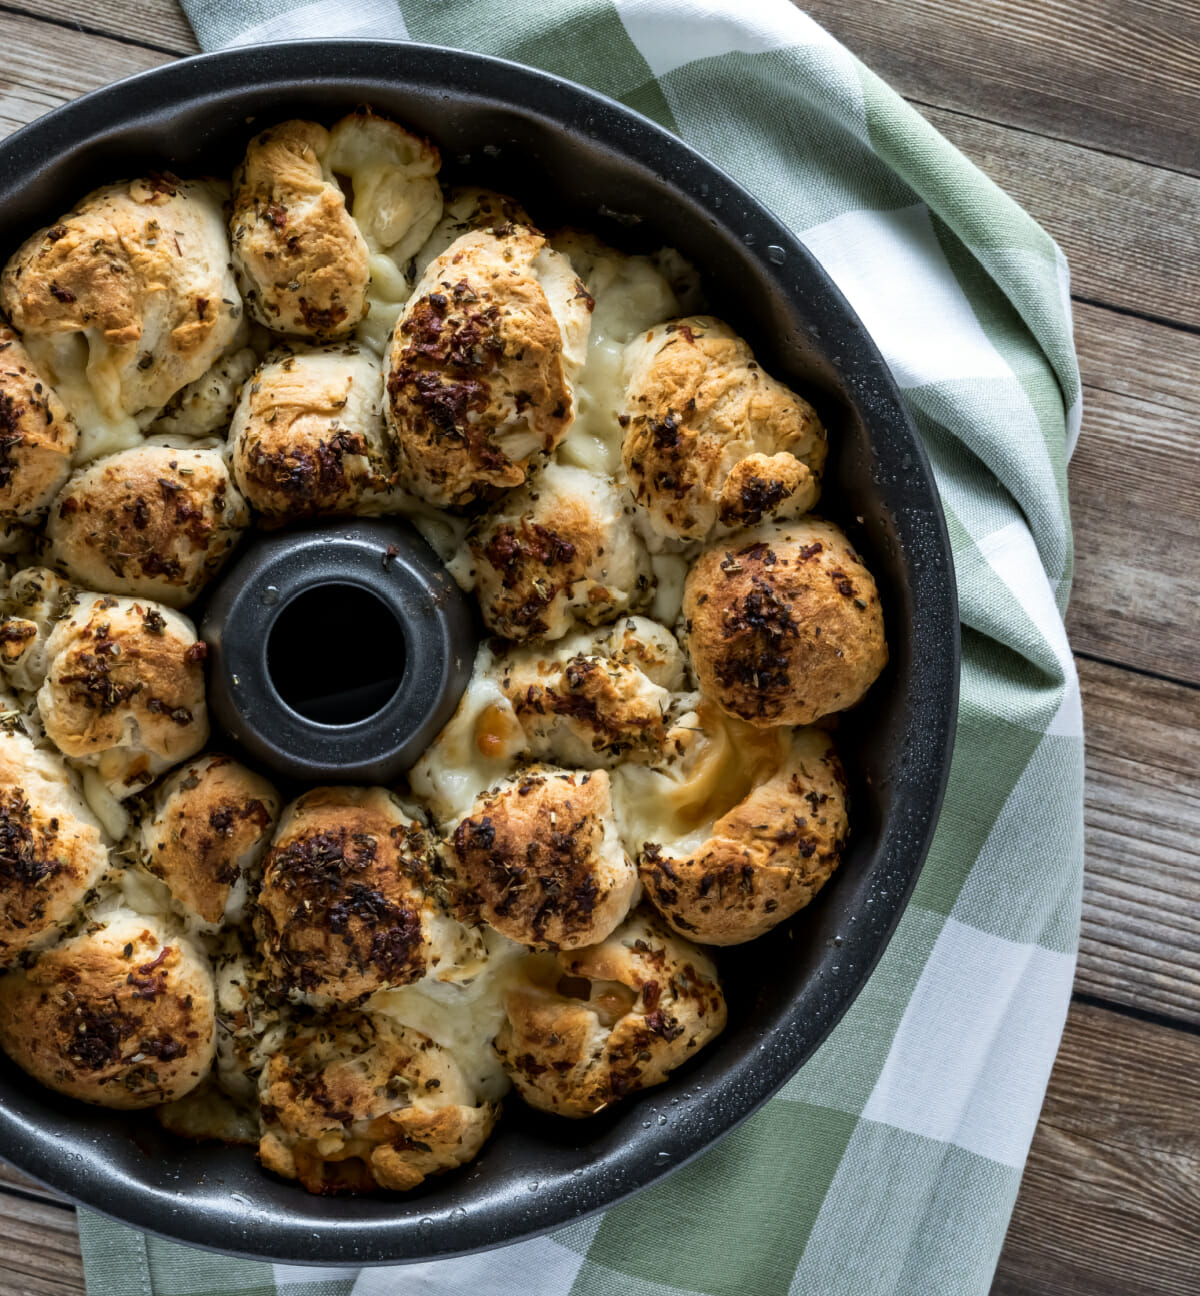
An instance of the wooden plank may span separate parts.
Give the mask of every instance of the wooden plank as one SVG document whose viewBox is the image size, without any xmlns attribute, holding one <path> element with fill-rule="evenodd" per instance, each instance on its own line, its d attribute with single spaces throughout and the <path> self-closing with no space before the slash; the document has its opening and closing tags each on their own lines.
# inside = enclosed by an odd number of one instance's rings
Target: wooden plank
<svg viewBox="0 0 1200 1296">
<path fill-rule="evenodd" d="M 1084 429 L 1069 471 L 1077 557 L 1076 579 L 1066 624 L 1077 651 L 1192 683 L 1200 683 L 1200 602 L 1196 595 L 1196 573 L 1200 568 L 1200 457 L 1196 452 L 1196 418 L 1177 409 L 1101 389 L 1086 390 Z"/>
<path fill-rule="evenodd" d="M 1200 420 L 1200 336 L 1078 301 L 1074 307 L 1076 345 L 1084 387 L 1139 399 L 1151 405 L 1163 405 Z"/>
<path fill-rule="evenodd" d="M 1200 1288 L 1200 1137 L 1196 1121 L 1200 1105 L 1200 1037 L 1076 1002 L 1072 1006 L 991 1296 L 1193 1296 Z"/>
<path fill-rule="evenodd" d="M 76 1219 L 74 1210 L 40 1201 L 32 1201 L 0 1191 L 0 1296 L 83 1296 L 85 1289 Z"/>
<path fill-rule="evenodd" d="M 1195 125 L 1200 118 L 1200 7 L 1192 0 L 1087 0 L 1082 4 L 1056 0 L 914 0 L 851 4 L 844 0 L 803 0 L 802 7 L 889 83 L 911 98 L 1171 168 L 1200 175 L 1200 156 Z"/>
<path fill-rule="evenodd" d="M 64 1198 L 37 1183 L 0 1159 L 0 1193 L 13 1187 L 23 1193 L 40 1197 L 49 1203 L 70 1207 Z"/>
<path fill-rule="evenodd" d="M 1192 326 L 1200 326 L 1200 225 L 1195 218 L 1200 206 L 1200 179 L 1000 126 L 957 113 L 925 108 L 921 110 L 929 121 L 1039 221 L 1063 248 L 1072 270 L 1072 293 L 1084 298 Z"/>
<path fill-rule="evenodd" d="M 186 15 L 177 0 L 92 0 L 85 9 L 69 0 L 19 0 L 17 7 L 23 12 L 48 19 L 79 31 L 115 36 L 125 41 L 152 47 L 161 51 L 184 55 L 199 52 L 199 46 Z"/>
<path fill-rule="evenodd" d="M 1084 882 L 1083 921 L 1076 990 L 1200 1025 L 1200 751 L 1200 691 L 1080 659 L 1087 746 L 1085 798 L 1087 865 Z"/>
<path fill-rule="evenodd" d="M 172 61 L 172 56 L 49 24 L 27 16 L 5 14 L 2 21 L 5 56 L 4 76 L 0 79 L 0 137 L 60 104 L 83 93 L 139 71 Z"/>
</svg>

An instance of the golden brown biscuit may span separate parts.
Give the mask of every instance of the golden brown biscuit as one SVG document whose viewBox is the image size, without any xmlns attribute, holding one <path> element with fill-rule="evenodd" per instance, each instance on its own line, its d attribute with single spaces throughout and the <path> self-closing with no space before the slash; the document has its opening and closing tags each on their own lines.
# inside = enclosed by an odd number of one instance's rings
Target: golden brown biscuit
<svg viewBox="0 0 1200 1296">
<path fill-rule="evenodd" d="M 38 690 L 44 678 L 46 644 L 52 628 L 70 607 L 77 592 L 74 586 L 49 568 L 29 567 L 14 573 L 0 602 L 4 614 L 0 619 L 0 666 L 13 688 L 23 695 Z"/>
<path fill-rule="evenodd" d="M 146 601 L 85 593 L 51 633 L 46 648 L 46 673 L 36 701 L 48 737 L 64 754 L 94 768 L 109 791 L 120 800 L 134 794 L 173 765 L 201 751 L 209 733 L 203 667 L 206 651 L 189 620 L 171 609 Z"/>
<path fill-rule="evenodd" d="M 676 930 L 703 944 L 728 945 L 753 940 L 809 903 L 839 864 L 848 832 L 844 775 L 830 736 L 814 728 L 757 730 L 732 720 L 734 769 L 730 771 L 719 748 L 702 753 L 687 774 L 682 799 L 668 807 L 661 798 L 658 812 L 674 829 L 691 828 L 685 837 L 639 842 L 639 872 L 648 898 Z M 716 787 L 712 775 L 724 765 L 724 777 Z M 647 787 L 645 793 L 653 796 L 658 788 Z"/>
<path fill-rule="evenodd" d="M 873 578 L 838 527 L 813 517 L 788 524 L 763 524 L 710 547 L 694 563 L 686 583 L 683 610 L 687 628 L 687 647 L 702 690 L 726 711 L 755 725 L 804 724 L 857 703 L 875 681 L 888 659 L 880 600 Z"/>
<path fill-rule="evenodd" d="M 49 381 L 39 371 L 15 332 L 0 318 L 0 517 L 8 522 L 33 523 L 47 507 L 70 473 L 71 458 L 77 444 L 79 430 Z"/>
<path fill-rule="evenodd" d="M 363 111 L 342 119 L 329 131 L 310 121 L 285 122 L 252 139 L 234 182 L 234 201 L 230 224 L 236 265 L 252 312 L 260 322 L 278 331 L 321 340 L 344 337 L 365 317 L 374 277 L 384 280 L 385 298 L 403 286 L 402 268 L 425 240 L 442 214 L 442 195 L 436 177 L 441 158 L 435 147 L 390 121 Z"/>
<path fill-rule="evenodd" d="M 438 865 L 431 836 L 403 812 L 395 798 L 380 788 L 316 788 L 285 808 L 265 864 L 255 926 L 270 974 L 280 989 L 342 1004 L 357 1004 L 378 989 L 406 984 L 426 976 L 444 960 L 450 962 L 447 923 L 431 893 Z"/>
<path fill-rule="evenodd" d="M 494 1044 L 520 1096 L 537 1109 L 569 1117 L 589 1117 L 635 1091 L 662 1083 L 666 1076 L 718 1035 L 726 1023 L 726 1006 L 713 963 L 703 951 L 668 930 L 654 914 L 639 909 L 605 941 L 586 949 L 530 957 L 524 975 L 513 982 L 506 995 L 507 1019 Z"/>
<path fill-rule="evenodd" d="M 636 873 L 618 838 L 607 772 L 570 772 L 535 766 L 482 795 L 451 835 L 451 850 L 456 867 L 459 907 L 470 920 L 478 914 L 508 938 L 538 949 L 576 949 L 603 940 L 626 917 L 636 884 Z"/>
<path fill-rule="evenodd" d="M 187 607 L 218 572 L 250 523 L 250 511 L 231 477 L 223 452 L 210 443 L 193 449 L 185 440 L 181 445 L 149 444 L 98 459 L 74 475 L 55 499 L 46 528 L 50 559 L 77 584 L 91 590 L 153 599 L 173 607 Z"/>
<path fill-rule="evenodd" d="M 179 767 L 154 790 L 145 816 L 139 825 L 136 838 L 137 854 L 146 868 L 164 881 L 184 908 L 208 924 L 230 921 L 231 898 L 236 911 L 244 904 L 248 873 L 258 864 L 268 845 L 282 803 L 275 789 L 263 778 L 223 754 L 209 753 Z"/>
<path fill-rule="evenodd" d="M 158 920 L 126 912 L 118 915 L 99 930 L 89 929 L 45 951 L 31 967 L 0 976 L 0 1044 L 12 1059 L 43 1084 L 67 1096 L 111 1108 L 145 1108 L 182 1097 L 205 1077 L 213 1061 L 215 1028 L 212 971 L 206 959 L 186 938 L 170 935 Z"/>
<path fill-rule="evenodd" d="M 298 1179 L 309 1191 L 326 1194 L 384 1189 L 406 1191 L 418 1186 L 427 1177 L 466 1163 L 478 1153 L 495 1123 L 499 1105 L 478 1100 L 452 1055 L 424 1034 L 393 1022 L 382 1013 L 335 1017 L 292 1034 L 262 1072 L 260 1088 L 263 1128 L 258 1154 L 264 1167 L 285 1177 Z"/>
<path fill-rule="evenodd" d="M 762 370 L 747 343 L 725 324 L 709 316 L 692 316 L 657 326 L 627 345 L 624 358 L 625 395 L 623 460 L 630 485 L 658 535 L 701 540 L 716 528 L 731 529 L 754 525 L 767 518 L 797 518 L 816 503 L 826 454 L 826 434 L 812 406 Z"/>
<path fill-rule="evenodd" d="M 499 507 L 472 533 L 466 552 L 456 560 L 456 568 L 467 567 L 462 576 L 475 590 L 487 629 L 511 640 L 551 640 L 560 638 L 578 623 L 598 625 L 620 614 L 645 608 L 653 593 L 653 575 L 647 550 L 634 528 L 625 503 L 609 478 L 552 462 L 532 473 L 525 486 L 505 495 Z"/>
<path fill-rule="evenodd" d="M 310 516 L 380 511 L 380 496 L 390 485 L 396 469 L 396 450 L 381 413 L 383 378 L 377 361 L 354 346 L 298 351 L 266 362 L 243 388 L 230 428 L 234 477 L 248 500 L 268 522 L 279 523 Z"/>
<path fill-rule="evenodd" d="M 666 736 L 672 689 L 682 685 L 683 658 L 676 642 L 666 629 L 643 617 L 631 617 L 603 630 L 574 633 L 545 648 L 528 647 L 501 653 L 484 666 L 494 677 L 524 733 L 527 751 L 536 758 L 575 768 L 609 767 L 623 760 L 648 760 L 660 755 Z"/>
<path fill-rule="evenodd" d="M 346 207 L 344 194 L 320 161 L 329 148 L 330 133 L 314 122 L 287 121 L 253 138 L 234 177 L 232 210 L 229 220 L 234 262 L 249 310 L 259 322 L 277 331 L 315 338 L 335 338 L 350 332 L 365 314 L 370 273 L 368 246 Z"/>
<path fill-rule="evenodd" d="M 77 459 L 135 444 L 139 438 L 138 419 L 149 421 L 178 391 L 205 373 L 236 336 L 242 309 L 232 274 L 222 208 L 226 190 L 212 181 L 184 181 L 166 175 L 105 186 L 88 194 L 72 212 L 27 240 L 7 264 L 0 279 L 0 302 L 43 374 L 55 387 L 83 433 Z"/>
<path fill-rule="evenodd" d="M 0 722 L 0 969 L 13 962 L 18 955 L 48 943 L 77 916 L 82 900 L 108 870 L 108 850 L 102 827 L 84 799 L 76 778 L 57 754 L 36 748 L 14 717 Z"/>
<path fill-rule="evenodd" d="M 564 437 L 573 417 L 572 374 L 583 364 L 592 302 L 565 258 L 551 249 L 540 234 L 520 225 L 464 234 L 429 265 L 399 317 L 390 350 L 387 375 L 387 417 L 400 445 L 403 486 L 438 506 L 460 506 L 523 482 L 534 455 L 550 452 Z"/>
</svg>

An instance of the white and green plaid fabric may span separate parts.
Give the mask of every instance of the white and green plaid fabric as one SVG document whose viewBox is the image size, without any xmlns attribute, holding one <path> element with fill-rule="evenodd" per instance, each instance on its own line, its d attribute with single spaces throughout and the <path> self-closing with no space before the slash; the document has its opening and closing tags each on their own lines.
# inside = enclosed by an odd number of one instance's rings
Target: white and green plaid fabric
<svg viewBox="0 0 1200 1296">
<path fill-rule="evenodd" d="M 630 1202 L 542 1238 L 470 1258 L 379 1270 L 324 1270 L 228 1260 L 143 1236 L 89 1213 L 79 1217 L 92 1296 L 435 1296 L 633 1296 L 918 1293 L 939 1296 L 986 1292 L 999 1253 L 1067 1010 L 1077 942 L 1081 888 L 1083 750 L 1079 690 L 1062 622 L 1073 568 L 1065 467 L 1080 423 L 1080 380 L 1073 348 L 1066 262 L 1048 235 L 831 36 L 783 0 L 246 0 L 183 0 L 204 47 L 328 35 L 406 38 L 503 55 L 585 83 L 654 118 L 725 168 L 788 222 L 829 271 L 874 336 L 902 389 L 935 467 L 953 542 L 963 629 L 961 709 L 950 785 L 933 849 L 903 921 L 867 988 L 821 1050 L 764 1109 L 702 1157 Z"/>
</svg>

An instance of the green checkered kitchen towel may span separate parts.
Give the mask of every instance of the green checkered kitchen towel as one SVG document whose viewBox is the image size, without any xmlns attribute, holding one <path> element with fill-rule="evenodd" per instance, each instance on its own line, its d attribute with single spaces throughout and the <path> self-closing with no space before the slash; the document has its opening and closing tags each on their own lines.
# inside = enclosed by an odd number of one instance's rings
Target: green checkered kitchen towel
<svg viewBox="0 0 1200 1296">
<path fill-rule="evenodd" d="M 1065 465 L 1080 424 L 1080 381 L 1073 349 L 1066 262 L 1050 238 L 887 87 L 788 0 L 246 0 L 183 0 L 205 48 L 323 35 L 409 38 L 511 57 L 587 84 L 657 120 L 725 168 L 787 221 L 829 271 L 875 338 L 901 387 L 935 467 L 953 543 L 963 626 L 961 709 L 950 787 L 932 852 L 902 923 L 868 986 L 822 1049 L 762 1111 L 697 1161 L 628 1202 L 548 1236 L 471 1258 L 360 1272 L 257 1264 L 214 1256 L 143 1236 L 90 1213 L 80 1217 L 89 1290 L 96 1296 L 231 1296 L 369 1296 L 482 1292 L 495 1296 L 629 1296 L 918 1293 L 945 1296 L 988 1290 L 1067 1010 L 1078 931 L 1082 862 L 1082 733 L 1078 685 L 1062 622 L 1072 571 Z"/>
</svg>

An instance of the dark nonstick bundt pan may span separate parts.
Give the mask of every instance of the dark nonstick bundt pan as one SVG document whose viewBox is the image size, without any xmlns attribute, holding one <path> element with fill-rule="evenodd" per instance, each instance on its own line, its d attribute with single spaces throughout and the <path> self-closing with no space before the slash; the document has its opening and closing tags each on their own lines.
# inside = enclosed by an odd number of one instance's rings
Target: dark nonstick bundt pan
<svg viewBox="0 0 1200 1296">
<path fill-rule="evenodd" d="M 672 244 L 701 268 L 712 308 L 747 338 L 766 368 L 809 396 L 829 426 L 832 452 L 822 509 L 845 527 L 878 578 L 892 661 L 864 703 L 841 722 L 838 742 L 850 775 L 852 836 L 845 862 L 813 904 L 759 942 L 719 953 L 730 1018 L 724 1036 L 663 1084 L 583 1123 L 544 1116 L 511 1099 L 497 1133 L 475 1161 L 404 1196 L 321 1199 L 261 1171 L 249 1149 L 179 1142 L 161 1132 L 151 1116 L 99 1110 L 57 1097 L 0 1057 L 0 1157 L 85 1206 L 175 1240 L 252 1257 L 296 1262 L 354 1264 L 401 1262 L 470 1252 L 526 1238 L 618 1201 L 700 1154 L 756 1109 L 810 1056 L 857 996 L 887 944 L 913 888 L 934 830 L 949 768 L 957 703 L 959 632 L 949 540 L 927 460 L 880 354 L 839 292 L 789 230 L 726 175 L 663 129 L 600 95 L 540 72 L 475 54 L 402 43 L 334 41 L 281 44 L 190 58 L 95 92 L 48 114 L 0 144 L 0 258 L 95 186 L 149 170 L 230 175 L 252 131 L 296 115 L 331 121 L 364 104 L 435 140 L 445 159 L 444 175 L 512 192 L 543 226 L 573 222 L 630 251 Z"/>
</svg>

